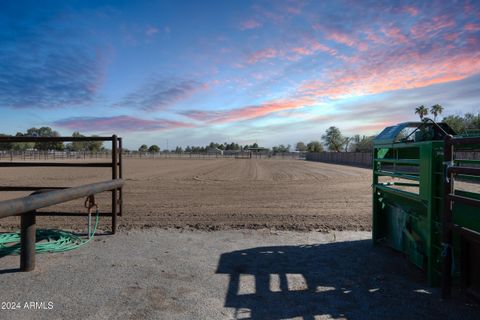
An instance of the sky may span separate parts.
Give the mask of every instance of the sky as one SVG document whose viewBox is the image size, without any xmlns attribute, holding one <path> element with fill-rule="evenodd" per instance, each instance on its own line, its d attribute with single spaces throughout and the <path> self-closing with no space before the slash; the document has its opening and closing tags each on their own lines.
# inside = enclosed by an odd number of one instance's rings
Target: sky
<svg viewBox="0 0 480 320">
<path fill-rule="evenodd" d="M 141 144 L 158 144 L 163 150 L 168 146 L 205 145 L 212 141 L 271 146 L 319 139 L 327 127 L 338 126 L 345 135 L 379 133 L 385 126 L 416 119 L 414 108 L 420 105 L 430 106 L 439 103 L 445 108 L 444 115 L 480 112 L 480 1 L 318 1 L 120 1 L 20 1 L 0 1 L 0 132 L 10 134 L 32 127 L 49 126 L 66 136 L 77 130 L 84 134 L 121 135 L 127 148 L 137 148 Z"/>
</svg>

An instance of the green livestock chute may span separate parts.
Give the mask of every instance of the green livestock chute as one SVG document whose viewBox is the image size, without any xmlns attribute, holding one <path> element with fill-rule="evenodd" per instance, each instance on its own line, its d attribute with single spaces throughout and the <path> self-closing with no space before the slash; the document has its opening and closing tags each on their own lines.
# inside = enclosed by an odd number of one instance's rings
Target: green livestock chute
<svg viewBox="0 0 480 320">
<path fill-rule="evenodd" d="M 373 217 L 372 236 L 375 244 L 384 244 L 405 254 L 406 258 L 420 268 L 426 271 L 429 284 L 435 286 L 442 284 L 444 297 L 449 296 L 452 279 L 459 284 L 465 292 L 476 296 L 480 295 L 480 278 L 476 275 L 480 265 L 480 162 L 479 158 L 480 138 L 469 135 L 457 135 L 446 123 L 436 123 L 428 118 L 421 122 L 408 122 L 385 128 L 375 139 L 373 153 Z"/>
</svg>

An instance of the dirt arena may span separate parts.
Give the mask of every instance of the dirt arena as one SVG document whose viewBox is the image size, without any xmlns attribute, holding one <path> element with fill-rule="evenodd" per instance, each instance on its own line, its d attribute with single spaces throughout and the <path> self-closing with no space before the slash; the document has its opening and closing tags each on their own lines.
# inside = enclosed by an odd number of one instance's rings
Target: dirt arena
<svg viewBox="0 0 480 320">
<path fill-rule="evenodd" d="M 126 182 L 124 193 L 124 216 L 120 218 L 120 229 L 157 227 L 174 228 L 191 228 L 205 230 L 236 228 L 264 228 L 298 230 L 371 230 L 371 170 L 346 166 L 298 160 L 238 159 L 188 160 L 142 159 L 125 159 L 124 164 L 124 175 Z M 72 186 L 109 179 L 111 174 L 108 168 L 2 168 L 2 185 L 57 186 Z M 39 227 L 57 227 L 73 229 L 83 228 L 86 219 L 75 217 L 39 217 Z M 84 212 L 83 199 L 53 207 L 51 211 L 63 211 Z M 110 211 L 110 193 L 97 196 L 102 211 Z M 19 218 L 0 219 L 1 226 L 5 229 L 18 226 Z M 1 192 L 0 199 L 18 197 L 23 193 Z M 101 228 L 108 229 L 110 218 L 102 218 Z"/>
</svg>

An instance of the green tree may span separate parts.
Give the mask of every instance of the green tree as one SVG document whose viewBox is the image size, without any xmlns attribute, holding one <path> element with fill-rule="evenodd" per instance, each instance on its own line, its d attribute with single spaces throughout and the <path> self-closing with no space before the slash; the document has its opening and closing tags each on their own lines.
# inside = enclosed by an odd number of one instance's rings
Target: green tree
<svg viewBox="0 0 480 320">
<path fill-rule="evenodd" d="M 355 135 L 352 139 L 352 145 L 350 149 L 351 151 L 356 152 L 371 152 L 373 149 L 373 143 L 375 136 L 365 136 L 360 137 L 360 135 Z"/>
<path fill-rule="evenodd" d="M 74 141 L 66 145 L 66 149 L 73 151 L 86 151 L 97 152 L 102 150 L 103 146 L 103 142 L 101 141 Z M 72 137 L 86 137 L 78 131 L 74 131 L 76 132 L 73 132 Z M 99 136 L 93 135 L 90 137 L 97 137 Z"/>
<path fill-rule="evenodd" d="M 0 150 L 11 150 L 12 148 L 12 143 L 8 142 L 3 142 L 1 143 L 0 144 Z M 8 137 L 11 135 L 4 134 L 0 134 L 0 137 Z"/>
<path fill-rule="evenodd" d="M 306 151 L 307 147 L 304 142 L 300 142 L 302 141 L 298 142 L 297 142 L 295 150 L 301 152 L 302 152 Z"/>
<path fill-rule="evenodd" d="M 456 115 L 449 115 L 451 116 L 444 117 L 442 121 L 443 122 L 445 122 L 449 126 L 457 133 L 461 133 L 465 131 L 466 127 L 465 121 L 463 117 Z"/>
<path fill-rule="evenodd" d="M 28 129 L 25 136 L 34 137 L 59 137 L 60 135 L 58 132 L 49 127 L 45 127 L 37 128 L 33 127 Z M 36 142 L 34 146 L 37 150 L 45 150 L 43 151 L 52 150 L 64 150 L 64 146 L 63 142 L 59 141 L 60 142 Z"/>
<path fill-rule="evenodd" d="M 322 139 L 324 143 L 328 148 L 331 151 L 340 152 L 347 141 L 346 139 L 341 133 L 340 129 L 334 126 L 331 126 L 326 130 L 324 135 L 322 135 Z"/>
<path fill-rule="evenodd" d="M 428 109 L 424 106 L 422 105 L 415 108 L 415 114 L 418 114 L 421 120 L 423 120 L 423 119 L 427 114 L 428 116 Z"/>
<path fill-rule="evenodd" d="M 273 152 L 276 153 L 285 153 L 290 151 L 291 146 L 289 145 L 286 146 L 282 144 L 278 146 L 274 146 L 272 149 Z"/>
<path fill-rule="evenodd" d="M 72 151 L 82 151 L 86 150 L 86 142 L 82 141 L 73 141 L 67 145 L 67 149 L 71 150 Z M 73 131 L 72 137 L 85 137 L 79 131 L 75 131 L 74 133 Z"/>
<path fill-rule="evenodd" d="M 434 121 L 436 121 L 437 116 L 441 114 L 442 113 L 444 109 L 441 105 L 437 104 L 436 104 L 432 106 L 431 105 L 430 112 L 434 117 Z"/>
<path fill-rule="evenodd" d="M 142 153 L 146 153 L 148 150 L 148 146 L 145 144 L 143 144 L 139 147 L 138 151 Z"/>
<path fill-rule="evenodd" d="M 321 143 L 318 141 L 312 141 L 307 144 L 306 149 L 307 152 L 321 152 L 323 151 L 323 147 Z"/>
<path fill-rule="evenodd" d="M 103 142 L 101 141 L 88 141 L 87 143 L 87 147 L 89 151 L 94 152 L 98 152 L 102 150 L 103 148 Z M 98 137 L 97 135 L 93 135 L 90 137 Z"/>
<path fill-rule="evenodd" d="M 35 145 L 34 143 L 30 142 L 17 142 L 12 144 L 12 150 L 17 151 L 23 151 L 27 150 L 34 149 Z M 26 136 L 23 133 L 19 132 L 17 132 L 15 136 L 18 137 Z"/>
<path fill-rule="evenodd" d="M 471 113 L 468 113 L 463 116 L 456 115 L 452 115 L 444 117 L 442 121 L 448 124 L 456 133 L 460 134 L 464 134 L 467 130 L 472 129 L 480 129 L 480 113 L 476 115 Z"/>
<path fill-rule="evenodd" d="M 148 148 L 148 152 L 152 153 L 156 153 L 160 152 L 160 148 L 156 145 L 152 145 Z"/>
</svg>

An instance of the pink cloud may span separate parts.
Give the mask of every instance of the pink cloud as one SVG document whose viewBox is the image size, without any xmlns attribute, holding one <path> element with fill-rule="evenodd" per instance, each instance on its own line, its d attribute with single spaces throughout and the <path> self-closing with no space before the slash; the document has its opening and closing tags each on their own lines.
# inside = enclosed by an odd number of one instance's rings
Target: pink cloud
<svg viewBox="0 0 480 320">
<path fill-rule="evenodd" d="M 102 117 L 73 117 L 60 120 L 54 122 L 55 125 L 73 130 L 96 132 L 103 132 L 128 131 L 132 132 L 153 131 L 158 131 L 179 128 L 193 127 L 191 124 L 182 122 L 163 119 L 144 119 L 123 115 L 122 116 Z"/>
<path fill-rule="evenodd" d="M 368 30 L 364 31 L 364 33 L 366 36 L 367 40 L 368 40 L 374 43 L 384 43 L 384 39 L 382 39 L 382 37 L 372 30 Z"/>
<path fill-rule="evenodd" d="M 449 33 L 451 34 L 446 34 L 442 37 L 447 41 L 453 41 L 457 40 L 460 35 L 460 33 Z"/>
<path fill-rule="evenodd" d="M 259 105 L 247 106 L 241 108 L 229 110 L 209 111 L 192 110 L 182 114 L 193 119 L 210 123 L 225 123 L 256 118 L 277 112 L 282 111 L 296 109 L 311 105 L 314 101 L 307 99 L 295 99 L 291 100 L 277 100 L 264 103 Z"/>
<path fill-rule="evenodd" d="M 480 30 L 480 24 L 468 23 L 470 24 L 466 24 L 464 28 L 467 31 L 473 32 L 478 31 Z"/>
<path fill-rule="evenodd" d="M 360 42 L 359 41 L 358 46 L 359 51 L 367 51 L 368 49 L 368 44 L 365 42 Z"/>
<path fill-rule="evenodd" d="M 388 121 L 374 122 L 365 124 L 357 125 L 354 126 L 349 128 L 349 131 L 354 132 L 361 132 L 378 133 L 382 131 L 385 128 L 392 125 L 397 124 L 397 120 L 390 120 L 392 121 Z"/>
<path fill-rule="evenodd" d="M 396 42 L 407 43 L 409 42 L 408 38 L 406 37 L 398 27 L 393 26 L 393 27 L 386 28 L 382 29 L 383 34 L 384 33 L 390 38 L 396 41 Z"/>
<path fill-rule="evenodd" d="M 322 31 L 325 35 L 325 39 L 331 40 L 338 43 L 345 45 L 349 47 L 354 47 L 360 51 L 364 51 L 368 50 L 368 44 L 364 41 L 362 41 L 352 33 L 348 33 L 338 30 L 332 30 L 320 24 L 316 24 L 311 27 L 316 30 Z M 373 33 L 371 33 L 373 38 Z"/>
<path fill-rule="evenodd" d="M 423 39 L 427 40 L 431 38 L 433 34 L 435 34 L 444 31 L 444 29 L 451 29 L 456 26 L 455 20 L 451 17 L 447 15 L 440 16 L 436 16 L 431 19 L 418 22 L 411 28 L 410 32 L 415 38 L 419 39 Z"/>
<path fill-rule="evenodd" d="M 268 59 L 276 58 L 278 54 L 277 50 L 273 48 L 267 48 L 265 49 L 259 50 L 250 55 L 250 56 L 247 61 L 250 64 L 254 64 L 260 61 Z"/>
<path fill-rule="evenodd" d="M 259 28 L 263 25 L 261 23 L 253 19 L 249 19 L 241 23 L 240 28 L 242 30 L 246 30 Z"/>
<path fill-rule="evenodd" d="M 313 80 L 305 82 L 299 87 L 299 94 L 314 99 L 338 99 L 350 96 L 362 96 L 396 90 L 419 88 L 441 83 L 460 80 L 476 74 L 480 73 L 480 54 L 476 52 L 466 52 L 455 55 L 443 55 L 444 47 L 440 47 L 436 50 L 425 54 L 416 51 L 405 52 L 390 56 L 380 55 L 376 57 L 365 58 L 360 66 L 353 66 L 342 71 L 332 72 L 327 80 Z"/>
<path fill-rule="evenodd" d="M 326 37 L 328 39 L 351 47 L 355 45 L 356 43 L 356 38 L 355 40 L 352 36 L 345 33 L 340 32 L 336 31 L 338 32 L 332 32 L 327 34 Z"/>
<path fill-rule="evenodd" d="M 419 9 L 417 7 L 411 6 L 406 6 L 402 8 L 402 11 L 407 13 L 411 15 L 412 16 L 417 16 L 419 12 Z"/>
<path fill-rule="evenodd" d="M 306 46 L 302 47 L 296 47 L 292 49 L 293 52 L 299 55 L 304 55 L 302 56 L 310 55 L 314 54 L 318 52 L 324 52 L 328 53 L 333 56 L 337 55 L 337 51 L 323 44 L 322 44 L 315 40 L 311 40 Z"/>
</svg>

